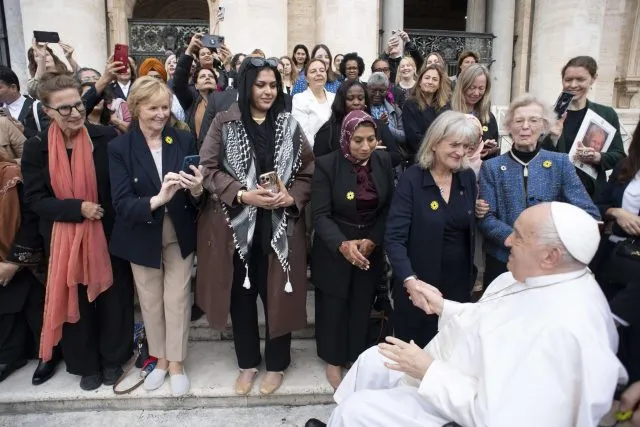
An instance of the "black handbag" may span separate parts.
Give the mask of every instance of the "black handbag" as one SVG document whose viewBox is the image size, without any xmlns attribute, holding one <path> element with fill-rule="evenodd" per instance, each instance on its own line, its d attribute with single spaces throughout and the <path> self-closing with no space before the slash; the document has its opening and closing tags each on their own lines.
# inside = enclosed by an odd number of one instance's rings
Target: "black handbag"
<svg viewBox="0 0 640 427">
<path fill-rule="evenodd" d="M 628 238 L 624 240 L 616 243 L 607 265 L 607 279 L 614 283 L 625 284 L 640 277 L 640 239 Z"/>
</svg>

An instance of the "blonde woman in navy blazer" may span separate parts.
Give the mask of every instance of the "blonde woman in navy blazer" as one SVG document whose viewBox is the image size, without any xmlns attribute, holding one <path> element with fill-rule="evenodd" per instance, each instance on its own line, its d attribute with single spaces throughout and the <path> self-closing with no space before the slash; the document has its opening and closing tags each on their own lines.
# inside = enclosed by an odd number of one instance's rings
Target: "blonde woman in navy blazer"
<svg viewBox="0 0 640 427">
<path fill-rule="evenodd" d="M 477 191 L 475 173 L 466 164 L 466 151 L 469 145 L 479 140 L 481 133 L 475 117 L 448 110 L 437 117 L 429 128 L 416 157 L 417 163 L 406 170 L 399 180 L 389 212 L 385 237 L 386 250 L 394 272 L 393 298 L 395 303 L 392 321 L 395 336 L 404 341 L 414 340 L 418 346 L 423 347 L 437 334 L 437 317 L 427 315 L 410 301 L 410 296 L 419 297 L 417 289 L 429 285 L 436 286 L 446 299 L 462 302 L 469 302 L 475 275 L 473 265 L 475 245 L 475 218 L 474 214 Z"/>
<path fill-rule="evenodd" d="M 151 77 L 142 77 L 133 84 L 128 100 L 134 120 L 132 130 L 112 141 L 109 146 L 109 164 L 113 203 L 116 211 L 116 218 L 110 246 L 112 253 L 131 262 L 151 355 L 159 359 L 156 368 L 145 378 L 144 387 L 148 392 L 163 386 L 166 375 L 170 374 L 172 395 L 179 397 L 189 390 L 189 380 L 182 365 L 186 356 L 190 316 L 190 281 L 196 243 L 196 206 L 203 193 L 202 174 L 198 168 L 192 167 L 193 175 L 186 174 L 182 169 L 184 157 L 197 154 L 195 139 L 190 133 L 177 130 L 169 126 L 171 92 L 163 82 Z"/>
</svg>

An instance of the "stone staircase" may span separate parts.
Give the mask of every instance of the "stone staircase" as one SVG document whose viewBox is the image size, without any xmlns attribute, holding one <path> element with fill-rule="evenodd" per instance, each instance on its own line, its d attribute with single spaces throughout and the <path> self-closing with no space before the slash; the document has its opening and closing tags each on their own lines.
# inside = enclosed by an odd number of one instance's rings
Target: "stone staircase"
<svg viewBox="0 0 640 427">
<path fill-rule="evenodd" d="M 211 331 L 204 316 L 191 325 L 188 357 L 185 366 L 191 381 L 190 394 L 181 398 L 172 398 L 168 382 L 160 389 L 149 393 L 140 388 L 128 395 L 116 396 L 110 387 L 104 386 L 92 392 L 81 391 L 78 377 L 67 373 L 64 366 L 60 366 L 56 375 L 45 384 L 37 387 L 31 385 L 31 377 L 37 363 L 33 361 L 0 384 L 0 415 L 57 411 L 158 410 L 234 407 L 238 408 L 269 405 L 282 406 L 294 406 L 333 403 L 332 397 L 333 391 L 326 380 L 322 361 L 317 357 L 314 337 L 315 317 L 314 293 L 309 289 L 307 302 L 308 328 L 294 333 L 292 343 L 292 364 L 286 372 L 282 387 L 273 395 L 261 396 L 258 391 L 258 384 L 264 372 L 264 366 L 253 390 L 248 396 L 237 396 L 234 391 L 234 382 L 238 373 L 230 323 L 224 332 Z M 138 374 L 135 368 L 122 385 L 124 389 L 137 380 Z M 264 315 L 262 304 L 258 302 L 261 336 L 264 337 Z"/>
</svg>

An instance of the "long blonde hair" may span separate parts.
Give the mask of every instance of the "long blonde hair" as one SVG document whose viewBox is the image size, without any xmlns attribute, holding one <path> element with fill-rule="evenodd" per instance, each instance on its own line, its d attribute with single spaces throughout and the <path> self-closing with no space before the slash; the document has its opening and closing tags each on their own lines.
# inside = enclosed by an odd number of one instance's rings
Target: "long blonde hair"
<svg viewBox="0 0 640 427">
<path fill-rule="evenodd" d="M 435 107 L 437 110 L 442 108 L 449 102 L 451 94 L 451 87 L 450 82 L 443 67 L 438 64 L 432 64 L 423 68 L 418 78 L 409 98 L 416 101 L 422 110 L 428 107 Z M 423 77 L 429 70 L 436 70 L 440 79 L 439 87 L 435 94 L 431 97 L 428 97 L 422 90 L 420 86 Z"/>
<path fill-rule="evenodd" d="M 465 69 L 458 77 L 451 101 L 451 106 L 453 110 L 465 113 L 469 113 L 473 112 L 483 125 L 490 121 L 491 95 L 491 78 L 490 73 L 486 66 L 479 64 L 474 64 Z M 467 104 L 465 100 L 464 94 L 473 84 L 474 80 L 483 74 L 486 79 L 486 86 L 484 94 L 481 100 L 474 106 L 472 111 L 468 111 Z"/>
<path fill-rule="evenodd" d="M 398 66 L 398 71 L 396 75 L 395 83 L 398 84 L 401 82 L 402 78 L 401 79 L 400 67 L 403 61 L 408 62 L 412 65 L 414 69 L 414 73 L 413 77 L 417 82 L 417 66 L 414 59 L 412 57 L 408 56 L 404 56 L 401 60 Z"/>
</svg>

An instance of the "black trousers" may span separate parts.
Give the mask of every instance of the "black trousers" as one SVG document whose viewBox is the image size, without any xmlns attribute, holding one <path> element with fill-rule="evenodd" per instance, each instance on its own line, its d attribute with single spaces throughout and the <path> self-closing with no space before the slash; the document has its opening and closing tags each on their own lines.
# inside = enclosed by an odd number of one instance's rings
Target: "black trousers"
<svg viewBox="0 0 640 427">
<path fill-rule="evenodd" d="M 487 253 L 486 255 L 485 268 L 483 280 L 483 291 L 499 276 L 507 271 L 507 264 L 499 260 L 491 255 Z"/>
<path fill-rule="evenodd" d="M 256 368 L 261 363 L 260 342 L 257 307 L 257 297 L 260 296 L 264 307 L 266 323 L 265 350 L 265 361 L 267 371 L 279 372 L 284 370 L 289 366 L 291 359 L 291 333 L 273 339 L 269 337 L 268 303 L 267 299 L 268 255 L 263 253 L 259 240 L 254 242 L 251 252 L 249 268 L 250 290 L 243 287 L 246 272 L 244 264 L 237 253 L 234 256 L 234 274 L 231 295 L 230 311 L 236 356 L 238 361 L 239 368 L 244 369 Z"/>
<path fill-rule="evenodd" d="M 112 256 L 111 260 L 114 280 L 112 286 L 106 291 L 101 294 L 92 302 L 88 301 L 86 286 L 82 285 L 78 286 L 80 320 L 76 323 L 64 323 L 61 345 L 68 372 L 77 375 L 86 376 L 100 373 L 101 369 L 118 367 L 128 361 L 133 352 L 133 280 L 130 264 L 123 260 Z"/>
<path fill-rule="evenodd" d="M 24 286 L 29 288 L 26 300 L 21 310 L 13 313 L 0 314 L 0 363 L 12 363 L 22 360 L 37 357 L 43 321 L 43 317 L 45 290 L 44 285 L 38 281 L 28 269 L 23 269 L 17 273 L 7 286 Z"/>
<path fill-rule="evenodd" d="M 423 347 L 438 333 L 438 316 L 432 315 L 428 315 L 420 309 L 414 306 L 410 300 L 407 292 L 402 283 L 396 280 L 392 290 L 392 294 L 394 301 L 394 309 L 391 318 L 395 337 L 407 342 L 413 339 L 418 346 Z"/>
<path fill-rule="evenodd" d="M 315 293 L 317 354 L 322 360 L 331 365 L 344 366 L 351 362 L 355 362 L 358 357 L 367 347 L 367 336 L 370 314 L 375 295 L 376 285 L 380 282 L 382 270 L 378 268 L 373 268 L 366 272 L 353 266 L 350 277 L 345 277 L 345 284 L 349 289 L 349 295 L 345 298 L 326 293 L 316 287 Z M 381 255 L 374 262 L 384 262 Z"/>
</svg>

